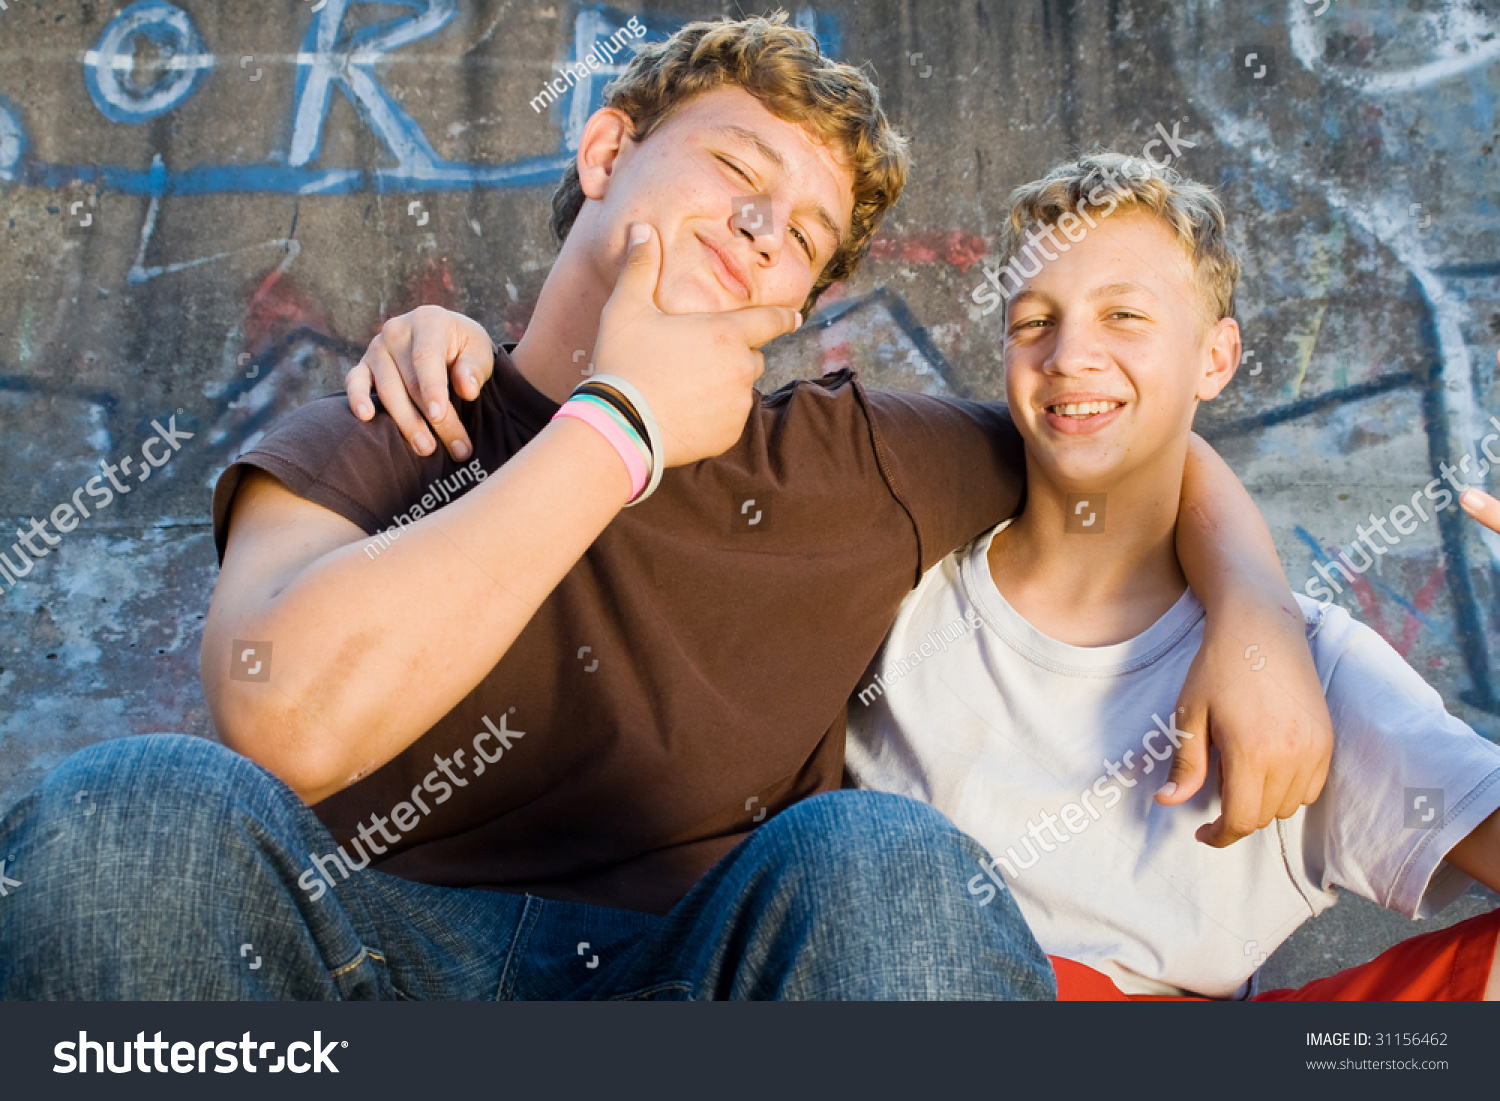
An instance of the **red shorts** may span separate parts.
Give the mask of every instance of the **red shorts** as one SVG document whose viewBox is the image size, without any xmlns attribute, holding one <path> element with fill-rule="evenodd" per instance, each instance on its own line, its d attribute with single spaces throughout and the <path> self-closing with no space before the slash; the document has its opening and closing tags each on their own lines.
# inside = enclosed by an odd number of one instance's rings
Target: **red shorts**
<svg viewBox="0 0 1500 1101">
<path fill-rule="evenodd" d="M 1299 988 L 1268 991 L 1257 995 L 1254 1000 L 1364 1001 L 1481 1001 L 1494 959 L 1500 928 L 1500 909 L 1443 929 L 1403 941 L 1369 962 L 1317 980 Z M 1063 1001 L 1104 1000 L 1214 1000 L 1197 997 L 1164 998 L 1159 996 L 1123 994 L 1107 976 L 1083 964 L 1059 957 L 1051 957 L 1058 983 L 1058 999 Z"/>
</svg>

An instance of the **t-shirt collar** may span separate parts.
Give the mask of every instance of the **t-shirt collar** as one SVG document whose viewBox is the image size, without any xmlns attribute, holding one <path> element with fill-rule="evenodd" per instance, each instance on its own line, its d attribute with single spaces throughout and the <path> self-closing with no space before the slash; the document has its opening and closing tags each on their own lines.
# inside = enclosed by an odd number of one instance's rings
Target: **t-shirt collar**
<svg viewBox="0 0 1500 1101">
<path fill-rule="evenodd" d="M 962 585 L 987 626 L 1027 660 L 1070 676 L 1117 676 L 1152 664 L 1176 646 L 1204 615 L 1204 609 L 1190 588 L 1154 623 L 1136 637 L 1111 645 L 1084 648 L 1061 642 L 1037 629 L 1009 604 L 994 583 L 988 561 L 988 551 L 995 536 L 1012 522 L 1006 519 L 971 545 L 961 566 Z"/>
</svg>

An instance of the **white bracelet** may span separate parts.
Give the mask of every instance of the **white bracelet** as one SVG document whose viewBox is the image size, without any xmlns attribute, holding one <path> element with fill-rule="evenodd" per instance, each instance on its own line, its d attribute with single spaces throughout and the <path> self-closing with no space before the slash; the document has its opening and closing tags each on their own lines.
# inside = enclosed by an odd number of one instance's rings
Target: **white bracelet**
<svg viewBox="0 0 1500 1101">
<path fill-rule="evenodd" d="M 665 466 L 665 449 L 659 426 L 648 404 L 637 388 L 621 377 L 607 374 L 597 374 L 590 377 L 588 381 L 602 384 L 612 387 L 625 397 L 634 407 L 646 429 L 648 445 L 652 453 L 651 474 L 645 490 L 624 507 L 631 507 L 650 497 L 660 483 Z"/>
</svg>

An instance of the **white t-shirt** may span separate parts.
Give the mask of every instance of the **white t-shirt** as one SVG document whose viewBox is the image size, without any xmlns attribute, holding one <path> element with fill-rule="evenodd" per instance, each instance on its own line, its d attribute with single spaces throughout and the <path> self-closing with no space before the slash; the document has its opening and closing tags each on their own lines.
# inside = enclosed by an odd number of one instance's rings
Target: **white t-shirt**
<svg viewBox="0 0 1500 1101">
<path fill-rule="evenodd" d="M 1301 923 L 1334 903 L 1337 884 L 1411 917 L 1429 917 L 1468 889 L 1470 878 L 1442 861 L 1449 850 L 1500 806 L 1500 750 L 1445 711 L 1441 698 L 1384 640 L 1337 607 L 1322 608 L 1300 596 L 1315 661 L 1334 722 L 1335 746 L 1326 788 L 1316 804 L 1222 850 L 1195 841 L 1194 831 L 1220 814 L 1216 753 L 1204 789 L 1182 806 L 1162 807 L 1151 798 L 1166 778 L 1175 738 L 1174 705 L 1203 635 L 1203 609 L 1190 590 L 1143 634 L 1117 645 L 1078 648 L 1043 635 L 1012 609 L 994 585 L 985 556 L 1000 526 L 932 568 L 908 598 L 851 707 L 847 767 L 861 786 L 900 793 L 932 803 L 989 850 L 996 861 L 967 884 L 978 905 L 994 899 L 993 879 L 1008 885 L 1043 950 L 1104 971 L 1125 993 L 1246 996 L 1257 967 Z M 1257 663 L 1252 650 L 1246 675 L 1276 675 Z"/>
</svg>

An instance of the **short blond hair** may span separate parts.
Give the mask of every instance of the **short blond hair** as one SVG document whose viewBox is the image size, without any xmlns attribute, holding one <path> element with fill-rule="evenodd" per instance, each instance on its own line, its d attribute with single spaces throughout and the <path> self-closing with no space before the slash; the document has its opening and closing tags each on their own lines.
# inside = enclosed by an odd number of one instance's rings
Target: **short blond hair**
<svg viewBox="0 0 1500 1101">
<path fill-rule="evenodd" d="M 823 57 L 815 35 L 787 24 L 785 10 L 770 17 L 688 23 L 665 41 L 645 45 L 604 91 L 603 106 L 621 109 L 631 121 L 633 141 L 643 142 L 673 111 L 694 96 L 726 86 L 737 86 L 753 95 L 777 118 L 809 128 L 843 159 L 853 176 L 853 206 L 850 229 L 814 284 L 803 310 L 808 313 L 825 288 L 852 275 L 865 255 L 886 211 L 896 202 L 906 182 L 909 160 L 906 141 L 889 123 L 881 107 L 877 87 L 858 69 Z M 553 197 L 552 231 L 559 242 L 565 239 L 585 201 L 575 162 L 569 166 Z"/>
<path fill-rule="evenodd" d="M 1096 152 L 1054 167 L 1044 177 L 1016 188 L 1010 195 L 1000 242 L 1000 266 L 1020 282 L 1012 264 L 1027 250 L 1034 229 L 1053 225 L 1070 214 L 1087 222 L 1108 216 L 1118 209 L 1145 211 L 1161 219 L 1171 229 L 1190 260 L 1209 322 L 1234 315 L 1234 295 L 1242 269 L 1236 248 L 1229 236 L 1223 206 L 1213 189 L 1145 159 L 1112 152 Z"/>
</svg>

